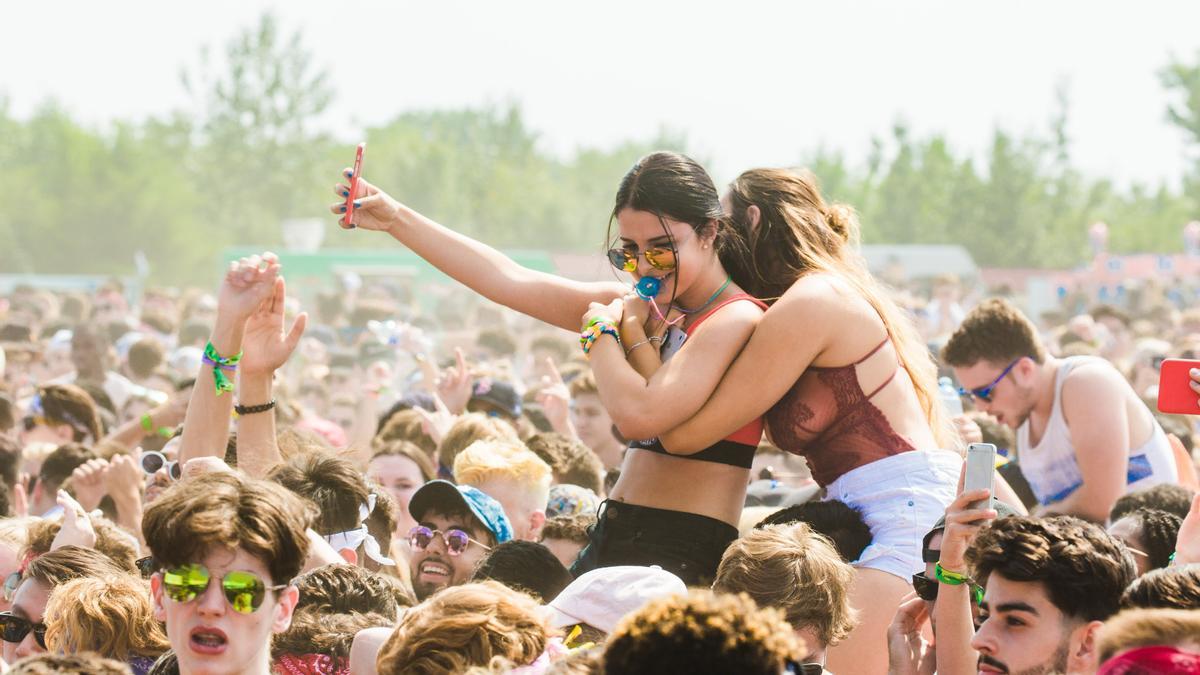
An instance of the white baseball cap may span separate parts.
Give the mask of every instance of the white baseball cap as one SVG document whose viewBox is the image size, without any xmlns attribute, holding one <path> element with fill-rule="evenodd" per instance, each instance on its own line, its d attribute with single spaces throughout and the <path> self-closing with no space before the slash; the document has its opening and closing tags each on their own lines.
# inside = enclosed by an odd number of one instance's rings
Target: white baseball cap
<svg viewBox="0 0 1200 675">
<path fill-rule="evenodd" d="M 624 616 L 637 610 L 650 600 L 673 595 L 687 595 L 687 587 L 679 577 L 658 567 L 628 566 L 616 566 L 596 569 L 583 574 L 566 587 L 547 607 L 553 628 L 563 628 L 583 623 L 610 634 Z"/>
</svg>

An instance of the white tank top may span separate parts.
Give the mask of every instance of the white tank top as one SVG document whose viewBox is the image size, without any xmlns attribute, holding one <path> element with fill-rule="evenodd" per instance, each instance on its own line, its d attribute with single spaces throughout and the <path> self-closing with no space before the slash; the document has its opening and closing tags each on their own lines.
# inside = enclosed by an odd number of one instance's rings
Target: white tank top
<svg viewBox="0 0 1200 675">
<path fill-rule="evenodd" d="M 1051 414 L 1042 437 L 1036 446 L 1030 446 L 1030 424 L 1028 420 L 1017 429 L 1018 465 L 1041 505 L 1046 505 L 1061 501 L 1083 485 L 1083 480 L 1061 406 L 1062 387 L 1066 376 L 1077 366 L 1094 362 L 1109 363 L 1096 357 L 1078 356 L 1063 359 L 1056 375 L 1054 399 Z M 1153 431 L 1148 441 L 1140 447 L 1131 450 L 1127 467 L 1127 492 L 1178 480 L 1174 457 L 1168 438 L 1156 420 L 1152 420 Z"/>
</svg>

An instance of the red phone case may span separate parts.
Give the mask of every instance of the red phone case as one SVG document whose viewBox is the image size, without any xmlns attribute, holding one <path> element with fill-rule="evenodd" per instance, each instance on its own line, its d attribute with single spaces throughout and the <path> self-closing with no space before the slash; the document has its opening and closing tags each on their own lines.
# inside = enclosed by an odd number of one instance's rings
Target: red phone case
<svg viewBox="0 0 1200 675">
<path fill-rule="evenodd" d="M 1194 368 L 1200 369 L 1200 360 L 1166 359 L 1161 363 L 1157 405 L 1158 410 L 1163 413 L 1196 415 L 1200 413 L 1200 394 L 1191 388 L 1189 371 Z"/>
<path fill-rule="evenodd" d="M 353 224 L 354 202 L 356 198 L 358 183 L 361 173 L 366 142 L 357 145 L 355 161 L 353 168 L 353 174 L 350 179 L 349 190 L 349 195 L 346 200 L 344 222 L 348 225 Z"/>
</svg>

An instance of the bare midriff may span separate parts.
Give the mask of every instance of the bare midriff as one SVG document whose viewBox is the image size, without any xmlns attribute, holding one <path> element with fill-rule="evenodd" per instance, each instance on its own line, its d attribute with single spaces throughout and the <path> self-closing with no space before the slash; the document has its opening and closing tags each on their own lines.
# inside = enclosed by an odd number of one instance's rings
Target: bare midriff
<svg viewBox="0 0 1200 675">
<path fill-rule="evenodd" d="M 619 479 L 608 498 L 641 506 L 698 514 L 716 519 L 737 527 L 744 503 L 749 476 L 749 469 L 717 463 L 691 460 L 684 457 L 659 454 L 631 447 L 626 452 Z"/>
</svg>

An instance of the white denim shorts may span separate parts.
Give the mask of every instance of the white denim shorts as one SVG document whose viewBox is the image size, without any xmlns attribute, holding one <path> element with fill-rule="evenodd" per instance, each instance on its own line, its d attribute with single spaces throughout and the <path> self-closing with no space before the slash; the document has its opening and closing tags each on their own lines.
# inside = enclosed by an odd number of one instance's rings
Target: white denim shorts
<svg viewBox="0 0 1200 675">
<path fill-rule="evenodd" d="M 826 487 L 826 499 L 840 501 L 858 510 L 872 532 L 872 541 L 853 565 L 888 572 L 909 582 L 912 574 L 925 570 L 921 552 L 921 541 L 955 497 L 962 458 L 952 451 L 936 450 L 932 451 L 911 451 L 887 457 L 847 472 Z"/>
</svg>

